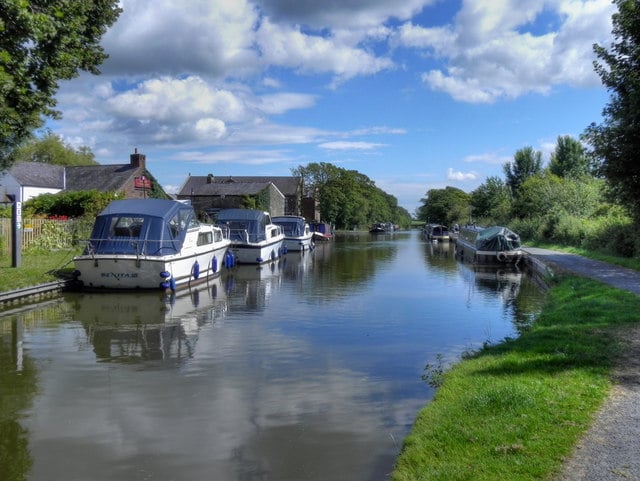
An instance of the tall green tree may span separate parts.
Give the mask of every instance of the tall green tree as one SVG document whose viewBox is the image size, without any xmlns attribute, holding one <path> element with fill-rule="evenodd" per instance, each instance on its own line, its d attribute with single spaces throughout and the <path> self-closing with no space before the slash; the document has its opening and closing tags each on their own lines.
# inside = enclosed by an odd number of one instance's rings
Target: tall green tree
<svg viewBox="0 0 640 481">
<path fill-rule="evenodd" d="M 418 210 L 418 216 L 421 221 L 433 223 L 440 223 L 449 226 L 457 222 L 463 222 L 469 218 L 471 203 L 471 195 L 455 187 L 448 186 L 444 189 L 431 189 L 427 192 L 426 197 L 420 200 L 423 204 Z"/>
<path fill-rule="evenodd" d="M 599 45 L 593 45 L 598 59 L 594 63 L 595 70 L 610 94 L 609 102 L 603 110 L 603 120 L 601 124 L 592 123 L 585 131 L 583 137 L 591 148 L 591 153 L 599 163 L 600 172 L 604 175 L 613 191 L 621 201 L 631 209 L 635 218 L 640 220 L 640 163 L 637 158 L 640 151 L 640 3 L 636 0 L 614 0 L 618 10 L 612 17 L 614 40 L 609 49 Z"/>
<path fill-rule="evenodd" d="M 504 164 L 503 168 L 506 178 L 506 183 L 512 191 L 513 195 L 517 195 L 518 187 L 529 177 L 538 174 L 542 171 L 542 153 L 534 150 L 530 145 L 517 151 L 514 155 L 514 161 Z"/>
<path fill-rule="evenodd" d="M 11 164 L 10 152 L 42 125 L 45 117 L 57 118 L 61 115 L 56 109 L 56 96 L 60 81 L 74 78 L 82 71 L 99 74 L 98 66 L 108 57 L 99 43 L 103 34 L 117 19 L 121 11 L 116 0 L 0 0 L 0 170 Z"/>
<path fill-rule="evenodd" d="M 13 162 L 39 162 L 60 165 L 74 166 L 75 165 L 93 165 L 97 164 L 93 153 L 89 147 L 81 147 L 76 149 L 67 143 L 60 137 L 48 131 L 42 138 L 33 138 L 24 143 L 13 152 L 11 156 Z"/>
<path fill-rule="evenodd" d="M 503 180 L 495 175 L 487 178 L 483 184 L 482 184 L 471 193 L 471 203 L 473 206 L 473 215 L 478 218 L 488 219 L 498 223 L 505 223 L 509 218 L 511 207 L 511 193 L 509 188 Z"/>
<path fill-rule="evenodd" d="M 386 193 L 376 186 L 374 182 L 365 175 L 354 170 L 346 170 L 327 163 L 312 163 L 305 166 L 301 166 L 291 170 L 294 175 L 302 177 L 303 183 L 304 195 L 316 198 L 319 202 L 321 215 L 324 220 L 335 224 L 337 228 L 345 228 L 350 229 L 356 226 L 364 226 L 376 222 L 393 222 L 407 225 L 410 217 L 406 210 L 398 207 L 396 198 Z"/>
<path fill-rule="evenodd" d="M 549 169 L 551 173 L 559 177 L 566 178 L 578 178 L 583 176 L 590 175 L 590 161 L 585 148 L 579 141 L 570 136 L 558 136 L 556 147 L 550 158 Z"/>
</svg>

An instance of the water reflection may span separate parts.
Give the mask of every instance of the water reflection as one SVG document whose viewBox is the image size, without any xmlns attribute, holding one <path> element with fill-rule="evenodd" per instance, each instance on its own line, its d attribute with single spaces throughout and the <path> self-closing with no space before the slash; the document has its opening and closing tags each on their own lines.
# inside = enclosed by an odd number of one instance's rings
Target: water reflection
<svg viewBox="0 0 640 481">
<path fill-rule="evenodd" d="M 227 309 L 227 302 L 221 279 L 217 278 L 209 280 L 205 287 L 190 289 L 169 294 L 153 292 L 128 292 L 65 294 L 68 303 L 73 309 L 72 315 L 74 320 L 80 322 L 86 331 L 88 342 L 92 345 L 98 360 L 128 363 L 148 360 L 181 361 L 194 356 L 198 333 L 202 325 L 224 319 Z"/>
<path fill-rule="evenodd" d="M 423 256 L 425 263 L 428 267 L 450 272 L 455 272 L 456 268 L 455 255 L 455 245 L 450 242 L 442 242 L 425 240 L 423 244 L 424 246 L 424 251 Z"/>
<path fill-rule="evenodd" d="M 52 302 L 0 316 L 0 460 L 0 479 L 35 480 L 212 479 L 219 481 L 272 480 L 375 481 L 385 479 L 418 411 L 434 393 L 421 379 L 424 366 L 442 354 L 448 361 L 471 347 L 517 333 L 519 322 L 534 314 L 542 296 L 522 273 L 482 272 L 456 262 L 447 247 L 425 243 L 416 233 L 397 233 L 391 236 L 348 235 L 301 255 L 291 255 L 269 266 L 238 266 L 211 284 L 170 296 L 153 293 L 66 294 Z"/>
</svg>

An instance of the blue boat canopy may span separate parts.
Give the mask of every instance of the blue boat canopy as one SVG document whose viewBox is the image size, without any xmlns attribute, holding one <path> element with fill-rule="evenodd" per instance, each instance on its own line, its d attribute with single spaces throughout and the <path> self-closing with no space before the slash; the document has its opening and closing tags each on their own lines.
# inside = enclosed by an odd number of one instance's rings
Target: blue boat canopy
<svg viewBox="0 0 640 481">
<path fill-rule="evenodd" d="M 176 254 L 181 250 L 187 231 L 191 228 L 197 228 L 199 224 L 191 206 L 177 201 L 157 199 L 127 199 L 113 201 L 97 216 L 85 254 L 126 254 L 154 256 L 162 256 Z"/>
<path fill-rule="evenodd" d="M 248 209 L 224 209 L 219 212 L 216 221 L 216 225 L 225 226 L 229 229 L 231 241 L 243 241 L 258 242 L 266 240 L 266 226 L 271 223 L 271 218 L 269 213 L 264 211 Z"/>
<path fill-rule="evenodd" d="M 298 237 L 304 235 L 306 222 L 303 217 L 291 216 L 277 216 L 272 218 L 273 223 L 280 226 L 284 232 L 285 236 L 292 237 Z"/>
</svg>

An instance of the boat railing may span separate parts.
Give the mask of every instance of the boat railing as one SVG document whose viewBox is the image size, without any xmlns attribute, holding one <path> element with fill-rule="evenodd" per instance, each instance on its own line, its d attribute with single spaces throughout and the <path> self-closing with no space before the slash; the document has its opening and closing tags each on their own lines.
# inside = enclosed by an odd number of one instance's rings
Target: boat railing
<svg viewBox="0 0 640 481">
<path fill-rule="evenodd" d="M 162 240 L 140 239 L 134 239 L 126 237 L 115 237 L 106 239 L 102 238 L 92 238 L 88 239 L 85 254 L 91 255 L 102 254 L 142 255 L 148 255 L 155 256 L 168 255 L 176 253 L 181 249 L 178 240 Z"/>
<path fill-rule="evenodd" d="M 218 227 L 221 229 L 222 233 L 224 239 L 230 240 L 231 238 L 231 234 L 229 226 L 224 224 L 217 224 L 216 227 Z"/>
<path fill-rule="evenodd" d="M 258 243 L 264 240 L 264 234 L 255 233 L 251 233 L 245 229 L 230 229 L 230 239 L 235 242 L 254 243 Z"/>
</svg>

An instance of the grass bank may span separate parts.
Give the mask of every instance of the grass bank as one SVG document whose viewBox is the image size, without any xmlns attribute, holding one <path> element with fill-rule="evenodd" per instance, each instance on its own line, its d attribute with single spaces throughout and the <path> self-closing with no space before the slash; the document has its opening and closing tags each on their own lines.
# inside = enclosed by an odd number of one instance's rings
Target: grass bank
<svg viewBox="0 0 640 481">
<path fill-rule="evenodd" d="M 594 414 L 610 390 L 613 363 L 624 347 L 617 335 L 620 330 L 640 321 L 640 297 L 580 277 L 564 277 L 554 281 L 542 312 L 532 327 L 517 339 L 509 339 L 498 345 L 486 347 L 455 365 L 440 378 L 438 369 L 434 369 L 435 378 L 443 380 L 434 398 L 419 414 L 411 432 L 405 441 L 391 480 L 396 481 L 455 481 L 459 480 L 492 481 L 503 479 L 512 481 L 549 480 L 562 468 L 563 459 L 570 454 L 580 435 L 586 431 Z"/>
<path fill-rule="evenodd" d="M 39 250 L 32 250 L 22 253 L 20 267 L 16 268 L 12 267 L 12 259 L 11 255 L 4 255 L 0 256 L 0 292 L 4 292 L 23 287 L 33 286 L 39 284 L 53 281 L 60 278 L 62 275 L 70 273 L 73 269 L 72 257 L 81 252 L 81 248 L 73 250 L 66 250 L 68 249 L 49 251 Z"/>
</svg>

